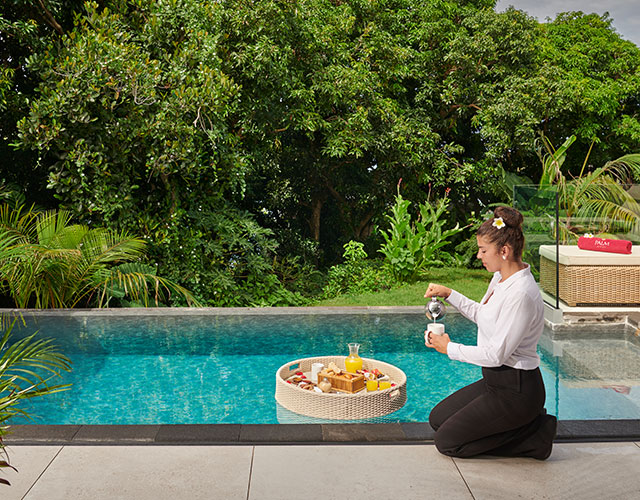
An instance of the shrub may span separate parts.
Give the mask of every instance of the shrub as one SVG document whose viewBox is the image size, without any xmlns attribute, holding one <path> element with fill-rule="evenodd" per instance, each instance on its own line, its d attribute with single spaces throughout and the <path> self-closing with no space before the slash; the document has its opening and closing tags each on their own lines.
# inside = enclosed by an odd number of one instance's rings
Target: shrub
<svg viewBox="0 0 640 500">
<path fill-rule="evenodd" d="M 394 280 L 388 269 L 381 260 L 368 260 L 363 244 L 352 240 L 345 244 L 343 253 L 344 263 L 332 266 L 328 273 L 328 280 L 321 297 L 326 299 L 345 294 L 351 295 L 384 290 L 392 288 L 394 284 Z"/>
<path fill-rule="evenodd" d="M 413 224 L 408 210 L 411 203 L 403 199 L 398 191 L 390 215 L 385 215 L 390 224 L 389 231 L 380 231 L 385 241 L 379 250 L 384 256 L 393 276 L 399 281 L 414 282 L 423 271 L 429 267 L 444 265 L 445 261 L 452 259 L 451 255 L 441 248 L 449 243 L 449 238 L 463 230 L 457 223 L 453 229 L 443 230 L 445 221 L 441 219 L 447 209 L 449 202 L 446 196 L 435 203 L 435 208 L 429 203 L 419 205 L 420 218 Z"/>
</svg>

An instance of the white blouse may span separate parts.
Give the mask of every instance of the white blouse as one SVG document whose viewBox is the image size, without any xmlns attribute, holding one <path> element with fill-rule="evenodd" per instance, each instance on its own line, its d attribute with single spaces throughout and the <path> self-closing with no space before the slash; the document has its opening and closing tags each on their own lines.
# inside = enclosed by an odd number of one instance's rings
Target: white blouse
<svg viewBox="0 0 640 500">
<path fill-rule="evenodd" d="M 466 317 L 478 325 L 477 346 L 471 346 L 450 342 L 447 347 L 447 353 L 450 359 L 461 361 L 485 367 L 496 367 L 504 365 L 520 369 L 531 370 L 539 366 L 540 360 L 535 349 L 544 327 L 544 305 L 538 286 L 528 266 L 517 272 L 501 283 L 500 271 L 495 273 L 481 302 L 476 302 L 453 290 L 446 300 Z"/>
</svg>

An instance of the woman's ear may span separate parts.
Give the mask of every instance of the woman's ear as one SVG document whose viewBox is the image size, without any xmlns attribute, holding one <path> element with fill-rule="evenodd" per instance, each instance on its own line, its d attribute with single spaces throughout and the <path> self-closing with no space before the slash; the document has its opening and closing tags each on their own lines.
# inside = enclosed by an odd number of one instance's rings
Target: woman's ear
<svg viewBox="0 0 640 500">
<path fill-rule="evenodd" d="M 500 250 L 500 254 L 503 260 L 507 260 L 510 257 L 511 253 L 511 249 L 508 245 L 504 245 Z"/>
</svg>

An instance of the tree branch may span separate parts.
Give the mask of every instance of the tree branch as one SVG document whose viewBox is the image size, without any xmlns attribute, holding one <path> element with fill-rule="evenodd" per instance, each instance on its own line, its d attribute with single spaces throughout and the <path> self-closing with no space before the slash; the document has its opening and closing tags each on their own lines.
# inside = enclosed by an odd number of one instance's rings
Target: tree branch
<svg viewBox="0 0 640 500">
<path fill-rule="evenodd" d="M 44 4 L 43 0 L 37 0 L 40 6 L 44 12 L 44 18 L 47 24 L 48 24 L 59 34 L 63 36 L 64 32 L 61 26 L 55 19 L 51 13 Z"/>
<path fill-rule="evenodd" d="M 449 107 L 449 111 L 451 111 L 464 107 L 469 108 L 473 108 L 477 110 L 481 110 L 481 108 L 477 105 L 473 103 L 469 104 L 456 104 L 452 105 Z"/>
</svg>

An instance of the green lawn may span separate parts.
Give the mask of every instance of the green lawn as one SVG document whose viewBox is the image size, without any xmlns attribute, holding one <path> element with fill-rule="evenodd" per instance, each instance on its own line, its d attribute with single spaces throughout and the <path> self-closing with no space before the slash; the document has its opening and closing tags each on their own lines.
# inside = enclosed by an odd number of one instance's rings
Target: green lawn
<svg viewBox="0 0 640 500">
<path fill-rule="evenodd" d="M 423 281 L 381 292 L 339 297 L 318 302 L 315 306 L 406 306 L 425 305 L 424 293 L 430 282 L 438 283 L 452 288 L 474 300 L 479 301 L 485 292 L 492 275 L 487 270 L 451 268 L 434 268 L 426 273 Z"/>
</svg>

